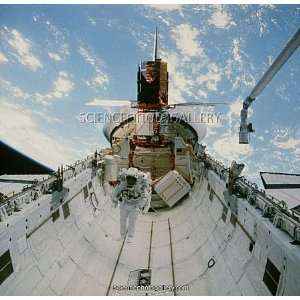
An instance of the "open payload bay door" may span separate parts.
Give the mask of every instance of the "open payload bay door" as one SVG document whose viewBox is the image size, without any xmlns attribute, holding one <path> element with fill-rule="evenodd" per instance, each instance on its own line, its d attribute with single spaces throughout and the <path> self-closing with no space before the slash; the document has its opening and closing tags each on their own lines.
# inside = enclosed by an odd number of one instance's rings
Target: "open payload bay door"
<svg viewBox="0 0 300 300">
<path fill-rule="evenodd" d="M 2 141 L 0 141 L 0 175 L 7 174 L 15 174 L 19 175 L 24 174 L 38 174 L 36 175 L 45 174 L 50 174 L 54 172 L 53 170 L 23 153 L 20 152 Z"/>
<path fill-rule="evenodd" d="M 300 174 L 279 173 L 263 172 L 259 172 L 265 189 L 268 194 L 276 198 L 284 201 L 287 205 L 290 210 L 295 210 L 300 212 Z"/>
</svg>

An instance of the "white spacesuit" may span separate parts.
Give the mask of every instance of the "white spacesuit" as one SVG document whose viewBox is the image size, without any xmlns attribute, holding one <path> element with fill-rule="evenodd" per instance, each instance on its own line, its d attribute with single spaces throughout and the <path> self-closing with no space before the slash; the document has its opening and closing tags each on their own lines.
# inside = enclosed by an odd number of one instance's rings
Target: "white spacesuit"
<svg viewBox="0 0 300 300">
<path fill-rule="evenodd" d="M 119 203 L 120 209 L 120 239 L 124 239 L 128 230 L 128 237 L 127 242 L 131 242 L 133 238 L 135 230 L 135 225 L 139 211 L 144 214 L 148 212 L 150 206 L 151 198 L 151 180 L 149 175 L 140 171 L 135 168 L 131 168 L 127 169 L 123 169 L 118 176 L 118 184 L 113 191 L 112 196 L 112 201 L 115 208 Z"/>
</svg>

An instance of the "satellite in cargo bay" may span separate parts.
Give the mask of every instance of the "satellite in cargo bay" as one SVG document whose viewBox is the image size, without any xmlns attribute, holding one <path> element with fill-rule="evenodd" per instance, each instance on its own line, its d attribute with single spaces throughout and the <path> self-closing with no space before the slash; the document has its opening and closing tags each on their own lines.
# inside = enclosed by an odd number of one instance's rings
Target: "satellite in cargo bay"
<svg viewBox="0 0 300 300">
<path fill-rule="evenodd" d="M 200 101 L 196 102 L 174 103 L 169 104 L 168 97 L 168 79 L 167 62 L 163 61 L 159 56 L 159 49 L 158 45 L 159 41 L 158 31 L 156 28 L 154 39 L 153 56 L 152 60 L 144 61 L 141 62 L 138 68 L 137 77 L 137 101 L 123 100 L 102 100 L 103 104 L 100 102 L 88 104 L 92 106 L 106 106 L 108 101 L 111 106 L 120 106 L 123 101 L 124 106 L 129 105 L 134 108 L 149 110 L 157 110 L 170 108 L 174 108 L 178 106 L 202 106 L 213 107 L 219 104 L 227 104 L 220 102 L 204 102 Z"/>
<path fill-rule="evenodd" d="M 163 108 L 167 108 L 179 106 L 194 106 L 198 105 L 203 106 L 214 106 L 218 104 L 224 104 L 226 103 L 208 102 L 193 102 L 172 104 L 168 105 L 168 79 L 167 62 L 162 61 L 159 57 L 158 48 L 158 31 L 156 28 L 154 39 L 153 56 L 153 60 L 149 61 L 142 61 L 138 69 L 137 77 L 138 88 L 137 95 L 137 106 L 132 106 L 141 109 L 153 109 L 158 110 Z"/>
<path fill-rule="evenodd" d="M 167 63 L 162 61 L 158 56 L 158 33 L 156 29 L 155 37 L 153 53 L 153 61 L 145 61 L 140 64 L 137 75 L 138 93 L 137 97 L 138 105 L 138 109 L 160 109 L 168 104 L 168 78 Z"/>
</svg>

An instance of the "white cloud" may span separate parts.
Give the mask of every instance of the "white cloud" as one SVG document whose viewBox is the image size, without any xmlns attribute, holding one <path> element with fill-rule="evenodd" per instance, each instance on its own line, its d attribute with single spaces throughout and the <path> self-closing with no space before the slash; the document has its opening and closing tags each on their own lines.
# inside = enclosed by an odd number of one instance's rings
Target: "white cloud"
<svg viewBox="0 0 300 300">
<path fill-rule="evenodd" d="M 178 51 L 170 51 L 169 53 L 165 53 L 165 58 L 168 63 L 169 74 L 170 78 L 169 83 L 169 103 L 177 103 L 189 101 L 193 99 L 206 99 L 209 91 L 216 91 L 218 82 L 221 80 L 222 74 L 218 67 L 215 63 L 212 63 L 201 46 L 199 38 L 199 31 L 195 28 L 188 24 L 180 24 L 172 30 L 172 36 L 176 44 Z M 191 61 L 191 57 L 193 57 L 194 61 Z M 200 84 L 204 85 L 199 88 Z"/>
<path fill-rule="evenodd" d="M 74 84 L 73 83 L 69 78 L 69 75 L 65 72 L 59 72 L 59 74 L 58 78 L 54 81 L 53 86 L 53 94 L 54 98 L 61 98 L 69 95 L 69 94 L 73 88 Z"/>
<path fill-rule="evenodd" d="M 171 24 L 169 20 L 159 15 L 158 17 L 165 25 L 170 26 Z"/>
<path fill-rule="evenodd" d="M 49 100 L 51 100 L 60 99 L 68 96 L 73 89 L 74 88 L 74 84 L 70 78 L 69 74 L 63 71 L 60 71 L 57 78 L 53 81 L 53 85 L 51 91 L 45 94 L 36 93 L 35 96 L 37 101 L 45 105 L 49 105 Z"/>
<path fill-rule="evenodd" d="M 49 123 L 61 123 L 62 125 L 63 121 L 62 120 L 56 117 L 48 115 L 50 114 L 43 111 L 30 110 L 32 111 L 30 112 L 38 116 L 44 121 L 45 121 Z"/>
<path fill-rule="evenodd" d="M 49 105 L 49 100 L 61 99 L 68 96 L 73 89 L 74 88 L 74 84 L 70 78 L 69 74 L 63 71 L 61 71 L 53 82 L 52 87 L 50 91 L 44 94 L 38 93 L 31 94 L 24 91 L 20 88 L 9 81 L 0 78 L 0 96 L 9 97 L 13 100 L 35 100 L 45 105 Z"/>
<path fill-rule="evenodd" d="M 186 59 L 189 59 L 189 57 L 201 56 L 203 54 L 203 50 L 200 46 L 198 41 L 199 31 L 195 28 L 193 27 L 189 24 L 181 24 L 177 26 L 172 30 L 172 37 L 176 43 L 176 47 L 180 50 L 182 54 L 186 56 Z"/>
<path fill-rule="evenodd" d="M 47 133 L 43 132 L 35 121 L 31 112 L 14 105 L 8 103 L 1 99 L 0 114 L 1 115 L 0 122 L 0 135 L 3 141 L 25 154 L 42 163 L 56 169 L 57 165 L 64 163 L 71 163 L 78 157 L 71 146 L 66 143 L 65 139 L 62 139 L 57 136 L 53 137 Z"/>
<path fill-rule="evenodd" d="M 101 86 L 103 86 L 107 84 L 108 83 L 108 79 L 107 75 L 98 73 L 94 79 L 93 80 L 94 85 Z"/>
<path fill-rule="evenodd" d="M 252 154 L 253 153 L 253 149 L 251 145 L 243 144 L 239 144 L 238 136 L 237 134 L 231 135 L 230 135 L 226 133 L 215 141 L 213 144 L 213 149 L 216 154 L 224 160 L 228 162 L 234 160 L 238 161 L 246 158 Z"/>
<path fill-rule="evenodd" d="M 231 114 L 231 116 L 240 116 L 241 108 L 242 110 L 243 100 L 241 98 L 237 98 L 236 100 L 231 103 L 230 102 L 229 110 L 229 114 Z M 253 109 L 250 107 L 248 110 L 248 118 L 249 116 L 250 118 L 253 113 Z"/>
<path fill-rule="evenodd" d="M 223 29 L 227 29 L 231 27 L 232 25 L 236 25 L 235 24 L 232 20 L 230 15 L 227 12 L 227 11 L 220 6 L 219 5 L 215 5 L 215 10 L 211 16 L 208 21 L 209 24 L 215 26 L 216 28 Z"/>
<path fill-rule="evenodd" d="M 200 97 L 202 99 L 207 99 L 207 93 L 204 91 L 200 89 L 198 89 L 197 93 L 197 97 Z"/>
<path fill-rule="evenodd" d="M 17 109 L 23 107 L 22 110 L 26 112 L 25 107 L 29 100 L 35 100 L 36 95 L 28 93 L 21 89 L 20 87 L 16 86 L 11 82 L 0 78 L 0 102 L 1 104 L 1 99 L 6 99 L 9 98 L 9 102 L 12 108 L 14 104 Z M 40 117 L 44 121 L 51 123 L 62 123 L 62 121 L 56 117 L 52 116 L 47 113 L 43 111 L 36 110 L 39 106 L 35 106 L 29 110 L 30 113 Z M 19 101 L 21 100 L 28 100 L 26 101 Z"/>
<path fill-rule="evenodd" d="M 300 139 L 296 139 L 292 137 L 289 138 L 284 140 L 276 139 L 273 142 L 274 145 L 281 149 L 284 149 L 289 150 L 289 149 L 297 151 L 297 150 L 300 146 Z"/>
<path fill-rule="evenodd" d="M 62 29 L 64 30 L 62 31 L 48 20 L 41 16 L 41 22 L 43 21 L 46 25 L 49 32 L 53 38 L 54 40 L 55 46 L 55 50 L 56 54 L 58 51 L 61 57 L 65 57 L 70 55 L 69 46 L 66 41 L 66 38 L 64 32 L 66 32 L 66 28 Z"/>
<path fill-rule="evenodd" d="M 79 50 L 79 52 L 85 60 L 86 62 L 93 66 L 97 65 L 96 64 L 96 62 L 94 58 L 89 54 L 88 50 L 82 47 L 80 47 Z"/>
<path fill-rule="evenodd" d="M 159 5 L 151 4 L 153 5 L 148 5 L 152 8 L 159 11 L 164 11 L 168 12 L 173 11 L 177 11 L 182 9 L 182 5 L 178 4 L 167 5 L 161 4 L 163 5 Z"/>
<path fill-rule="evenodd" d="M 57 62 L 62 60 L 62 59 L 59 55 L 59 54 L 51 52 L 48 52 L 48 56 L 53 60 Z"/>
<path fill-rule="evenodd" d="M 0 53 L 0 64 L 5 63 L 9 62 L 8 61 L 8 60 L 5 55 L 1 52 Z"/>
<path fill-rule="evenodd" d="M 200 84 L 205 84 L 205 85 L 208 90 L 215 91 L 217 90 L 217 84 L 221 79 L 222 77 L 220 72 L 217 66 L 213 63 L 212 63 L 208 65 L 208 71 L 206 74 L 202 74 L 197 78 L 197 82 Z"/>
<path fill-rule="evenodd" d="M 268 33 L 270 29 L 269 28 L 268 24 L 270 20 L 270 10 L 276 9 L 274 8 L 277 6 L 267 5 L 260 5 L 257 9 L 253 11 L 250 16 L 252 19 L 256 27 L 257 25 L 259 32 L 259 36 L 261 37 L 266 33 Z"/>
<path fill-rule="evenodd" d="M 242 99 L 238 98 L 237 100 L 231 103 L 230 104 L 230 108 L 229 106 L 230 110 L 229 113 L 233 115 L 237 115 L 236 116 L 240 115 L 240 114 L 242 107 L 242 103 L 243 103 Z"/>
<path fill-rule="evenodd" d="M 182 62 L 180 59 L 180 55 L 174 52 L 171 52 L 171 53 L 167 55 L 168 66 L 169 70 L 168 70 L 170 78 L 169 83 L 169 103 L 176 103 L 185 102 L 184 100 L 183 93 L 188 93 L 191 86 L 193 82 L 187 78 L 185 73 L 183 70 Z"/>
<path fill-rule="evenodd" d="M 234 39 L 233 40 L 232 52 L 233 58 L 237 63 L 242 63 L 242 55 L 241 51 L 240 40 L 236 38 Z"/>
<path fill-rule="evenodd" d="M 0 78 L 0 95 L 12 98 L 11 100 L 20 99 L 25 100 L 29 98 L 30 98 L 30 94 L 29 94 L 25 92 L 20 88 L 12 84 L 11 82 Z"/>
<path fill-rule="evenodd" d="M 93 18 L 89 16 L 88 19 L 89 23 L 94 26 L 98 25 L 97 24 L 96 20 Z"/>
<path fill-rule="evenodd" d="M 102 70 L 102 62 L 91 54 L 88 50 L 83 47 L 80 47 L 78 51 L 87 63 L 92 66 L 96 74 L 96 75 L 93 79 L 83 81 L 88 85 L 86 86 L 102 87 L 105 89 L 106 87 L 109 83 L 109 78 L 107 74 Z"/>
<path fill-rule="evenodd" d="M 246 52 L 242 50 L 242 45 L 243 40 L 239 38 L 234 38 L 230 50 L 230 55 L 226 62 L 225 70 L 225 74 L 228 80 L 231 82 L 233 89 L 240 88 L 244 86 L 248 88 L 253 87 L 255 83 L 255 79 L 253 75 L 253 71 L 254 69 L 253 65 L 249 61 L 248 56 Z"/>
<path fill-rule="evenodd" d="M 6 27 L 4 27 L 5 36 L 7 40 L 8 45 L 14 50 L 13 54 L 19 62 L 20 63 L 33 71 L 35 71 L 43 67 L 42 63 L 40 61 L 37 56 L 35 56 L 32 52 L 32 43 L 29 39 L 24 37 L 20 32 L 15 29 L 10 30 Z"/>
</svg>

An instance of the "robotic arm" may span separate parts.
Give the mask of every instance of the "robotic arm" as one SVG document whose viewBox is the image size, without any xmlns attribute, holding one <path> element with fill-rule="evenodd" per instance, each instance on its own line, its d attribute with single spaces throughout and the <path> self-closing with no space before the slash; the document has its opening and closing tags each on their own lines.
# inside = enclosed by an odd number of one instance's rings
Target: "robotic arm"
<svg viewBox="0 0 300 300">
<path fill-rule="evenodd" d="M 248 123 L 248 109 L 253 101 L 261 94 L 264 89 L 274 77 L 281 68 L 287 61 L 291 57 L 295 50 L 299 47 L 300 43 L 300 28 L 298 30 L 278 56 L 254 88 L 250 94 L 243 103 L 243 107 L 240 114 L 241 118 L 239 137 L 239 144 L 249 144 L 249 133 L 254 132 L 252 127 L 252 123 Z"/>
</svg>

